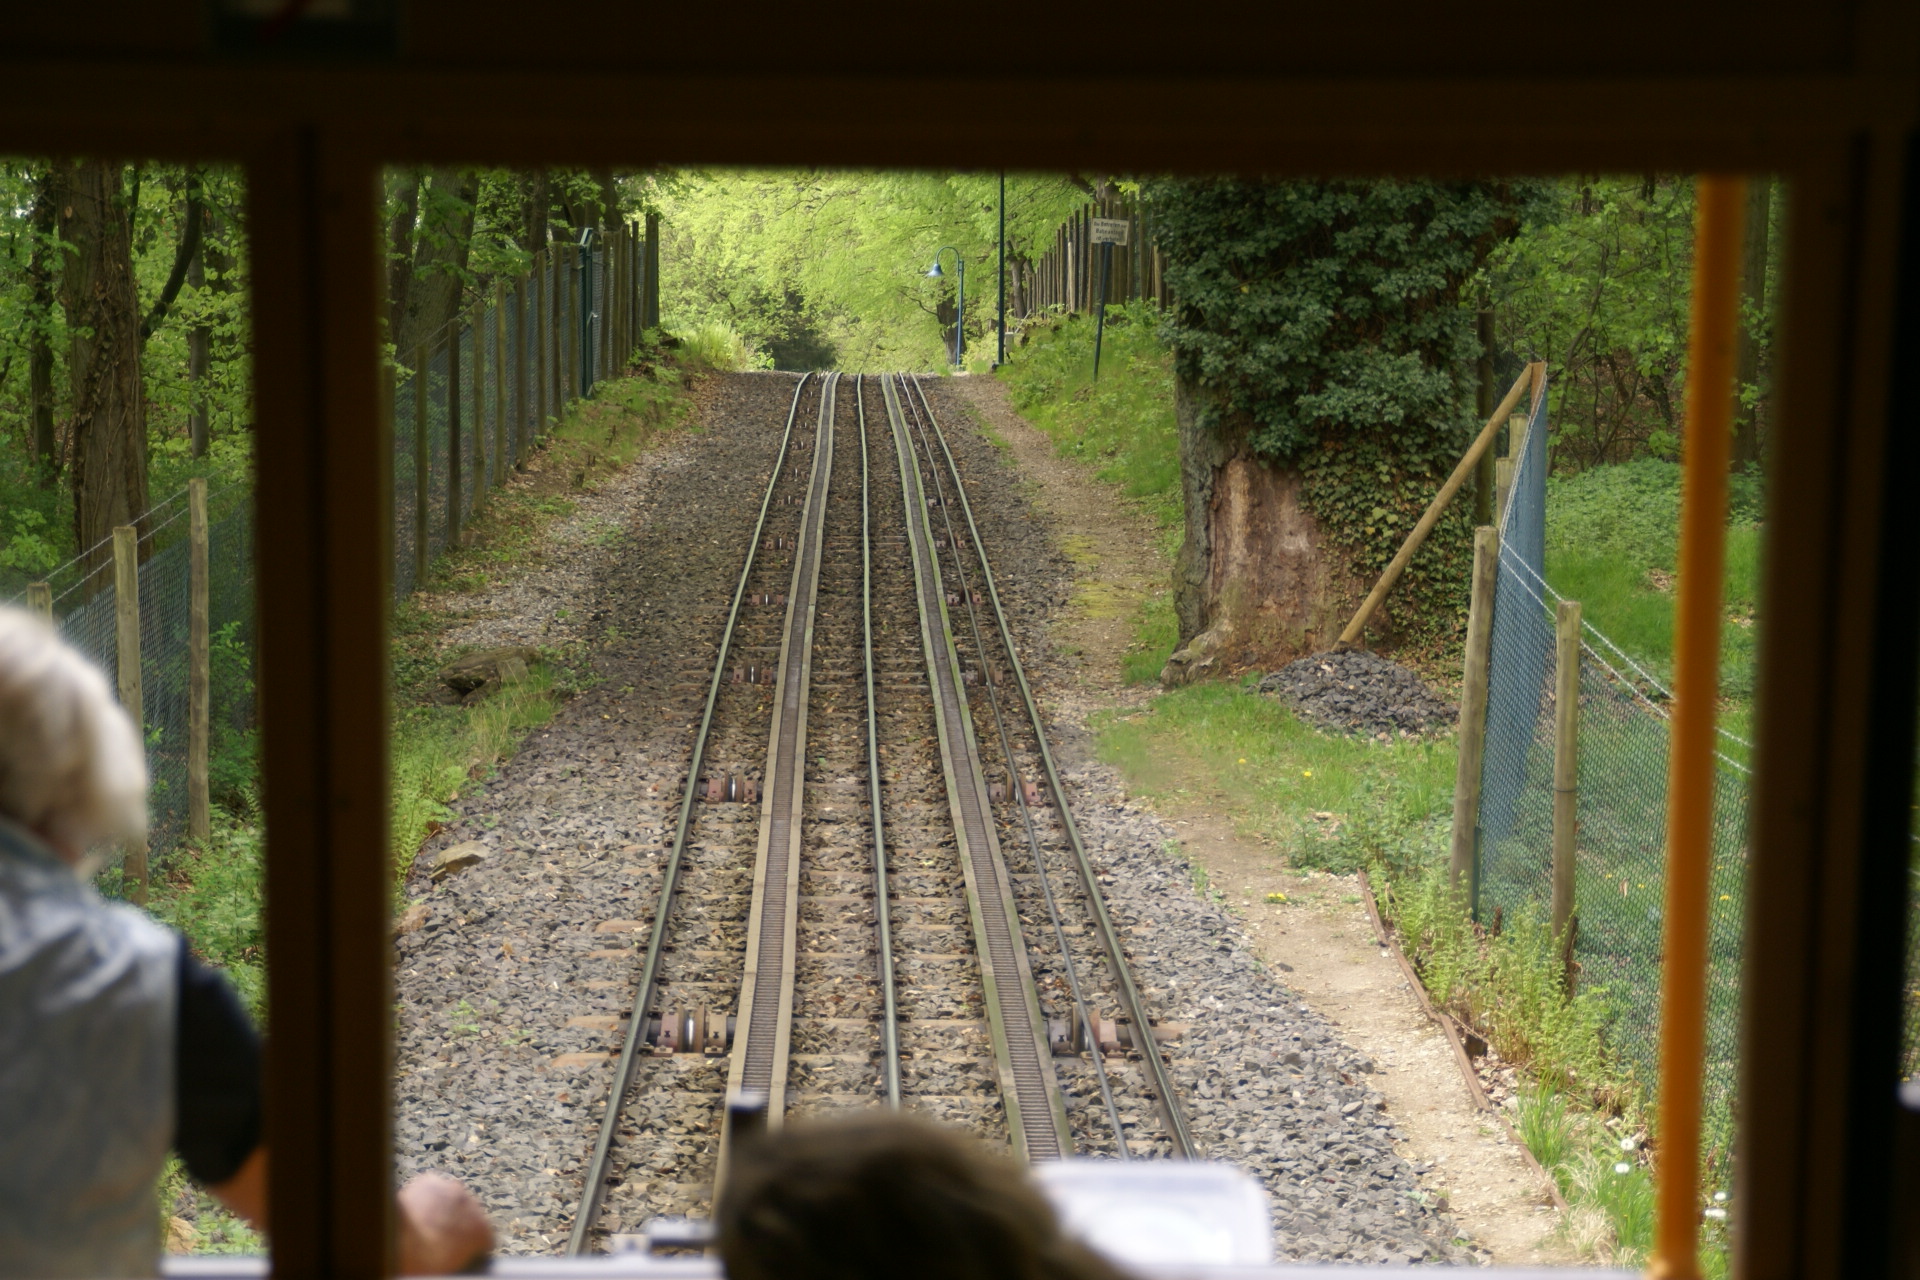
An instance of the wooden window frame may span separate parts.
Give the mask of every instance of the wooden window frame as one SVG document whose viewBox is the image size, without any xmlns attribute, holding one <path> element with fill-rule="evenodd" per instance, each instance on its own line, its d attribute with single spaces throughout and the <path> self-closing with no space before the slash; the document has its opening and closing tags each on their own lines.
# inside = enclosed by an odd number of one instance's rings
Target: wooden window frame
<svg viewBox="0 0 1920 1280">
<path fill-rule="evenodd" d="M 0 54 L 0 152 L 239 160 L 247 166 L 257 401 L 258 592 L 273 1024 L 267 1077 L 276 1275 L 391 1274 L 392 1015 L 387 786 L 390 447 L 379 364 L 379 166 L 402 162 L 639 163 L 668 155 L 710 162 L 1324 173 L 1747 171 L 1780 174 L 1791 190 L 1769 503 L 1751 875 L 1736 1272 L 1744 1280 L 1884 1274 L 1892 1200 L 1892 1059 L 1912 769 L 1919 548 L 1904 482 L 1920 460 L 1920 404 L 1897 355 L 1920 346 L 1920 221 L 1914 210 L 1917 22 L 1910 6 L 1869 0 L 1848 11 L 1854 51 L 1841 72 L 1744 71 L 1713 51 L 1713 25 L 1745 12 L 1682 0 L 1666 8 L 1678 41 L 1698 41 L 1700 71 L 1568 75 L 1494 65 L 1377 79 L 1332 72 L 1248 73 L 1243 30 L 1222 31 L 1220 62 L 1074 81 L 1075 101 L 1138 104 L 1135 109 L 1040 110 L 1059 90 L 1056 71 L 1036 64 L 988 75 L 905 74 L 886 51 L 822 72 L 524 69 L 513 13 L 549 19 L 550 9 L 482 4 L 498 33 L 432 63 L 265 65 L 216 61 L 171 35 L 198 10 L 175 0 L 116 45 L 84 14 L 41 16 L 27 47 Z M 1578 19 L 1488 9 L 1482 28 L 1508 59 L 1588 35 Z M 925 29 L 908 47 L 937 47 L 950 35 L 932 17 L 895 19 Z M 1260 39 L 1312 40 L 1299 26 Z"/>
</svg>

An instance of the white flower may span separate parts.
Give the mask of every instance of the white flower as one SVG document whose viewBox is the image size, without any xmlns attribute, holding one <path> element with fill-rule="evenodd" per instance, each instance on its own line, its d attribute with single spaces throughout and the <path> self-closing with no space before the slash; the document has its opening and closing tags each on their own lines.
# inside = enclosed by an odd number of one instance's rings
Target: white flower
<svg viewBox="0 0 1920 1280">
<path fill-rule="evenodd" d="M 1725 1190 L 1715 1192 L 1713 1199 L 1718 1203 L 1725 1203 L 1729 1197 Z"/>
<path fill-rule="evenodd" d="M 1728 1215 L 1726 1210 L 1721 1208 L 1709 1208 L 1704 1211 L 1704 1216 L 1710 1219 L 1723 1221 L 1727 1219 Z"/>
<path fill-rule="evenodd" d="M 1630 1136 L 1621 1139 L 1619 1144 L 1622 1151 L 1629 1152 L 1635 1150 L 1635 1139 Z"/>
<path fill-rule="evenodd" d="M 1617 1174 L 1625 1174 L 1631 1171 L 1632 1167 L 1628 1162 L 1619 1162 L 1614 1165 L 1614 1172 Z"/>
</svg>

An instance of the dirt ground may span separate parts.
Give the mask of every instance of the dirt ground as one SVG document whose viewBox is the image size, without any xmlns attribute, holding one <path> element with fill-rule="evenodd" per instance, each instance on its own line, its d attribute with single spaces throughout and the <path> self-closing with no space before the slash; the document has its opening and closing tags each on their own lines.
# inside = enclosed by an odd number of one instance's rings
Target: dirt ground
<svg viewBox="0 0 1920 1280">
<path fill-rule="evenodd" d="M 1500 1265 L 1568 1265 L 1581 1261 L 1558 1233 L 1559 1218 L 1546 1183 L 1529 1165 L 1498 1119 L 1477 1110 L 1444 1036 L 1426 1017 L 1390 953 L 1378 944 L 1354 877 L 1293 872 L 1273 846 L 1238 835 L 1194 767 L 1180 792 L 1191 798 L 1177 809 L 1159 808 L 1182 832 L 1187 851 L 1245 922 L 1263 961 L 1285 972 L 1288 983 L 1341 1028 L 1350 1045 L 1376 1060 L 1375 1083 L 1409 1139 L 1407 1158 L 1432 1164 L 1461 1228 Z M 1110 706 L 1138 705 L 1154 696 L 1153 690 L 1122 685 L 1121 666 L 1139 607 L 1169 581 L 1169 568 L 1153 523 L 1091 477 L 1081 465 L 1057 455 L 1049 439 L 1010 408 L 1004 385 L 984 376 L 953 379 L 980 419 L 1006 446 L 1035 487 L 1035 503 L 1054 519 L 1077 570 L 1074 600 L 1055 629 L 1056 643 L 1079 656 L 1081 681 Z"/>
</svg>

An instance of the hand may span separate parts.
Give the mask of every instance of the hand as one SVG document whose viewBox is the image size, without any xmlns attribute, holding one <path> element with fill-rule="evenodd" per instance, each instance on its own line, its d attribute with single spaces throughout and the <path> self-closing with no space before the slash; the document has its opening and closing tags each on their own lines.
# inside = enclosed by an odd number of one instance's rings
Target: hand
<svg viewBox="0 0 1920 1280">
<path fill-rule="evenodd" d="M 491 1252 L 494 1242 L 493 1230 L 478 1199 L 459 1181 L 438 1173 L 422 1173 L 411 1180 L 399 1191 L 399 1269 L 404 1276 L 449 1274 L 466 1270 Z"/>
</svg>

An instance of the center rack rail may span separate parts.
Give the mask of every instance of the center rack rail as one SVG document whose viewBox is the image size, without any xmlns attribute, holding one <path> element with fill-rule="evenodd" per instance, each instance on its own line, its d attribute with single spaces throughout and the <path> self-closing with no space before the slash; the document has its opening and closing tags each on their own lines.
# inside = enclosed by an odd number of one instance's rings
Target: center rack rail
<svg viewBox="0 0 1920 1280">
<path fill-rule="evenodd" d="M 999 844 L 952 635 L 923 484 L 896 387 L 888 378 L 882 386 L 898 459 L 923 646 L 932 687 L 947 796 L 964 877 L 994 1055 L 1014 1155 L 1029 1161 L 1060 1159 L 1072 1153 L 1073 1146 L 1009 876 Z"/>
</svg>

